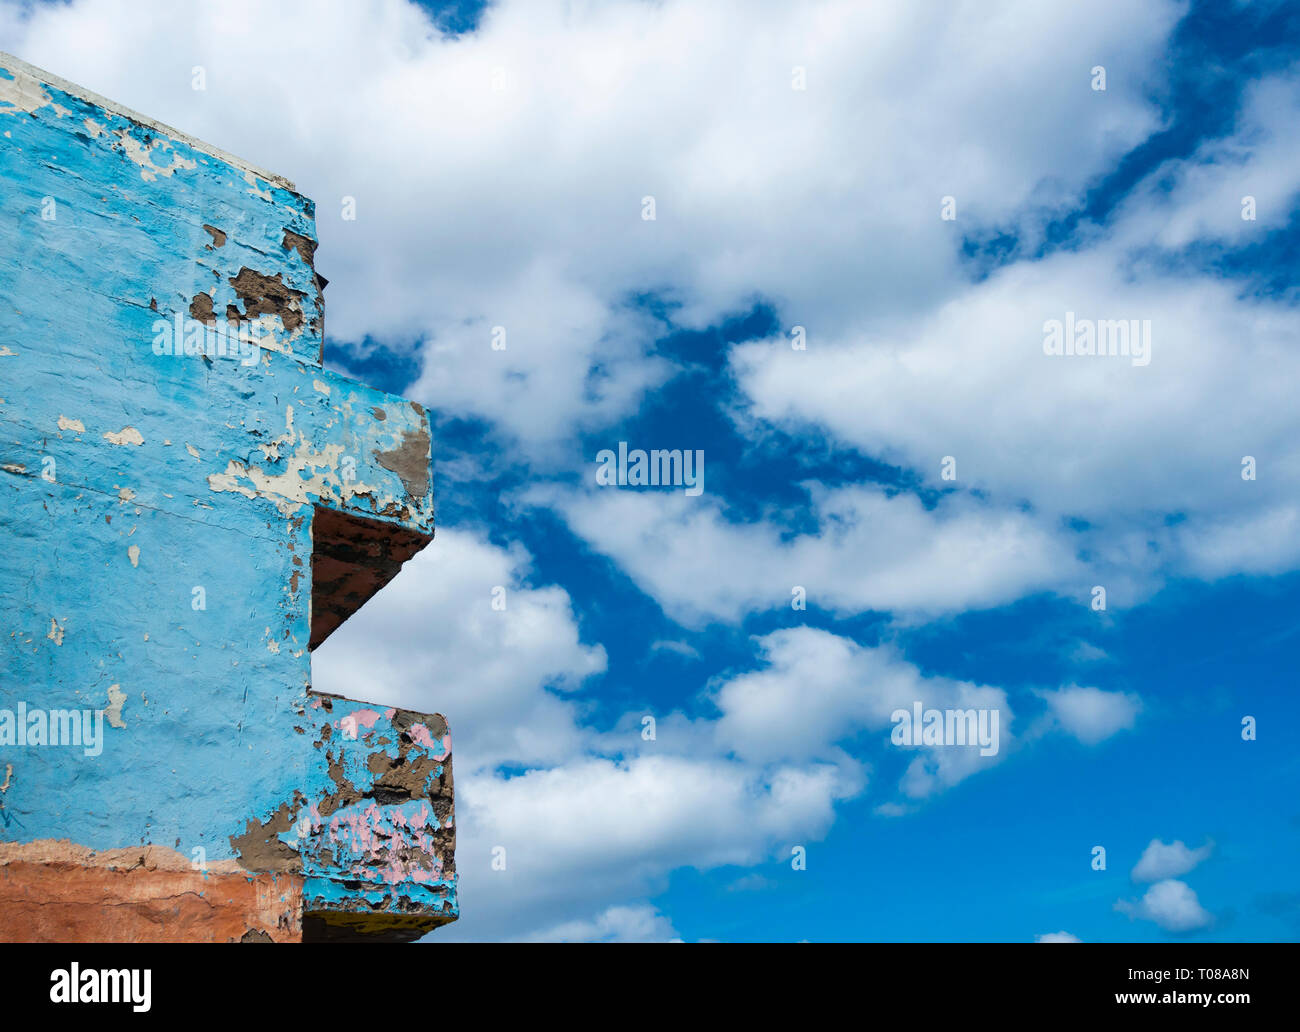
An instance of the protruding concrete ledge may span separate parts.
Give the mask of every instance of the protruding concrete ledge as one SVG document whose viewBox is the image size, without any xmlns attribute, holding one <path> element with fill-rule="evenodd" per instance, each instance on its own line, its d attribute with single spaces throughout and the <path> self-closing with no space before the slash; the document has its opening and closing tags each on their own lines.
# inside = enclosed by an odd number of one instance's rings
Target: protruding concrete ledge
<svg viewBox="0 0 1300 1032">
<path fill-rule="evenodd" d="M 377 941 L 409 941 L 457 917 L 454 859 L 455 838 L 450 734 L 443 716 L 369 705 L 313 692 L 304 729 L 314 732 L 321 759 L 309 801 L 300 849 L 302 858 L 304 937 L 307 941 L 354 939 Z"/>
</svg>

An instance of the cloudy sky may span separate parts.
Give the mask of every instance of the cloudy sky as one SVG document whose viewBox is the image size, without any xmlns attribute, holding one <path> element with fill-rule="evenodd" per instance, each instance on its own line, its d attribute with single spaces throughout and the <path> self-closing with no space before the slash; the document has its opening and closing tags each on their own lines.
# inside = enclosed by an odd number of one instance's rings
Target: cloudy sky
<svg viewBox="0 0 1300 1032">
<path fill-rule="evenodd" d="M 427 404 L 434 420 L 438 539 L 314 656 L 317 688 L 447 714 L 455 734 L 462 919 L 434 939 L 1290 940 L 1300 936 L 1300 715 L 1294 662 L 1300 601 L 1300 295 L 1300 14 L 1280 2 L 856 3 L 726 2 L 273 3 L 76 0 L 62 5 L 0 3 L 0 48 L 289 178 L 317 202 L 329 365 Z M 619 445 L 703 452 L 704 491 L 598 484 L 596 455 Z M 999 750 L 894 742 L 892 713 L 918 704 L 998 713 Z M 1046 354 L 1047 324 L 1068 319 L 1145 326 L 1146 357 Z"/>
</svg>

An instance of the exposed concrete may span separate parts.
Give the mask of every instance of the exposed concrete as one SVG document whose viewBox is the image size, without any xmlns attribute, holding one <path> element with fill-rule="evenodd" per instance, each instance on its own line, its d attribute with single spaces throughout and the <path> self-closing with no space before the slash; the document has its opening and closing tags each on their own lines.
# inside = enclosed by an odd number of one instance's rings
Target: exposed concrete
<svg viewBox="0 0 1300 1032">
<path fill-rule="evenodd" d="M 420 532 L 403 530 L 374 520 L 330 509 L 317 508 L 312 522 L 312 591 L 310 648 L 314 650 L 339 626 L 397 574 L 404 563 L 427 544 L 428 536 Z"/>
</svg>

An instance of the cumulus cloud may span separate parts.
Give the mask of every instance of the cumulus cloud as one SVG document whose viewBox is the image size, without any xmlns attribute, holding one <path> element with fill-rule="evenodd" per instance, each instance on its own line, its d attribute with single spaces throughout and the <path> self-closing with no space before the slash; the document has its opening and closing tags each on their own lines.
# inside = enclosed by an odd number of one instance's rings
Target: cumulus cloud
<svg viewBox="0 0 1300 1032">
<path fill-rule="evenodd" d="M 1189 849 L 1180 839 L 1168 844 L 1152 838 L 1130 875 L 1135 882 L 1152 882 L 1178 877 L 1190 871 L 1208 857 L 1213 849 L 1213 842 L 1208 841 L 1201 847 Z"/>
<path fill-rule="evenodd" d="M 1174 879 L 1167 879 L 1152 884 L 1140 900 L 1119 900 L 1113 909 L 1127 915 L 1132 919 L 1140 919 L 1153 922 L 1165 931 L 1177 934 L 1189 933 L 1207 927 L 1213 923 L 1214 917 L 1201 906 L 1196 893 L 1184 882 Z"/>
<path fill-rule="evenodd" d="M 786 765 L 767 770 L 714 757 L 644 754 L 624 760 L 602 757 L 577 758 L 563 765 L 513 776 L 480 776 L 458 781 L 458 867 L 464 916 L 448 937 L 503 937 L 517 929 L 545 927 L 563 915 L 590 913 L 612 901 L 634 899 L 665 888 L 667 872 L 680 867 L 750 866 L 770 859 L 776 849 L 821 839 L 834 819 L 834 802 L 857 789 L 831 764 Z M 504 869 L 492 865 L 495 856 L 504 858 Z"/>
<path fill-rule="evenodd" d="M 1067 931 L 1060 931 L 1056 932 L 1040 934 L 1036 939 L 1036 942 L 1071 942 L 1075 943 L 1083 941 Z"/>
<path fill-rule="evenodd" d="M 581 642 L 568 593 L 556 586 L 529 587 L 530 559 L 521 547 L 500 548 L 473 531 L 442 527 L 433 543 L 409 562 L 375 600 L 361 609 L 313 654 L 313 686 L 319 690 L 422 711 L 436 710 L 450 716 L 458 757 L 482 766 L 551 762 L 571 756 L 582 745 L 575 703 L 588 679 L 604 672 L 608 660 L 603 646 Z M 492 608 L 496 588 L 504 589 L 504 611 Z"/>
<path fill-rule="evenodd" d="M 1291 500 L 1300 464 L 1288 438 L 1291 422 L 1279 376 L 1300 373 L 1299 335 L 1289 305 L 1243 296 L 1236 285 L 1214 277 L 1137 270 L 1123 250 L 1107 243 L 1005 267 L 936 308 L 929 317 L 879 340 L 858 332 L 801 353 L 771 341 L 741 344 L 732 351 L 732 363 L 757 417 L 796 428 L 817 425 L 864 451 L 911 469 L 939 488 L 942 456 L 955 457 L 959 485 L 981 489 L 1006 506 L 1026 502 L 1045 517 L 1074 516 L 1105 524 L 1085 540 L 1118 566 L 1127 556 L 1119 530 L 1160 531 L 1139 519 L 1147 509 L 1221 517 Z M 1150 321 L 1150 364 L 1137 367 L 1126 357 L 1057 356 L 1044 354 L 1045 322 L 1064 322 L 1069 312 L 1080 320 Z M 1265 456 L 1278 481 L 1261 492 L 1239 476 L 1242 455 Z M 1172 543 L 1177 536 L 1156 533 L 1156 539 Z"/>
<path fill-rule="evenodd" d="M 732 522 L 717 499 L 673 493 L 594 488 L 578 492 L 543 486 L 527 492 L 526 498 L 561 513 L 572 529 L 593 549 L 613 559 L 678 622 L 697 627 L 712 620 L 737 621 L 749 612 L 789 607 L 794 586 L 805 588 L 808 604 L 844 613 L 874 610 L 932 614 L 995 606 L 1078 577 L 1080 568 L 1066 539 L 1040 528 L 1024 514 L 992 509 L 966 494 L 949 495 L 929 510 L 914 496 L 865 485 L 830 489 L 810 484 L 818 530 L 790 536 L 771 521 Z"/>
<path fill-rule="evenodd" d="M 1052 691 L 1038 693 L 1046 702 L 1051 716 L 1057 725 L 1087 745 L 1095 744 L 1123 730 L 1133 729 L 1142 704 L 1137 694 L 1072 685 Z"/>
<path fill-rule="evenodd" d="M 314 686 L 370 701 L 446 712 L 451 720 L 457 788 L 458 834 L 457 860 L 465 918 L 437 937 L 672 937 L 671 928 L 635 905 L 676 867 L 749 866 L 769 859 L 776 849 L 820 839 L 832 825 L 836 803 L 861 791 L 865 779 L 853 758 L 823 748 L 785 757 L 739 758 L 719 745 L 714 721 L 670 715 L 660 722 L 657 741 L 643 742 L 638 720 L 601 735 L 583 723 L 578 700 L 605 668 L 604 647 L 582 642 L 568 594 L 554 585 L 530 586 L 531 558 L 522 548 L 494 545 L 473 529 L 443 528 L 434 542 L 314 653 Z M 492 609 L 493 587 L 505 587 L 506 609 Z"/>
<path fill-rule="evenodd" d="M 1044 212 L 1077 201 L 1090 181 L 1161 124 L 1148 92 L 1162 73 L 1157 53 L 1184 8 L 1170 0 L 1137 6 L 1114 0 L 1047 12 L 1029 0 L 1009 0 L 991 32 L 983 10 L 828 1 L 814 5 L 673 2 L 608 4 L 505 0 L 488 7 L 475 34 L 444 37 L 417 6 L 400 1 L 259 4 L 246 0 L 194 4 L 83 0 L 0 20 L 0 44 L 32 61 L 292 178 L 319 202 L 320 264 L 331 280 L 328 327 L 337 338 L 422 339 L 425 370 L 414 392 L 436 408 L 483 416 L 539 458 L 576 428 L 623 413 L 670 371 L 643 347 L 653 328 L 626 300 L 651 289 L 671 301 L 678 325 L 704 326 L 760 297 L 771 297 L 816 335 L 840 333 L 874 311 L 909 317 L 929 307 L 963 279 L 953 226 L 937 217 L 942 196 L 957 196 L 963 218 L 996 222 L 1026 208 Z M 1117 70 L 1102 104 L 1088 87 L 1086 72 L 1101 56 Z M 195 65 L 206 68 L 206 91 L 189 88 Z M 356 199 L 356 221 L 339 217 L 344 196 Z M 918 59 L 937 52 L 946 57 L 917 76 Z M 495 326 L 507 330 L 506 351 L 489 346 Z M 657 219 L 641 219 L 645 196 L 656 197 Z M 807 89 L 792 89 L 796 67 L 804 69 Z"/>
<path fill-rule="evenodd" d="M 649 904 L 610 906 L 590 920 L 566 921 L 524 937 L 524 941 L 547 942 L 681 942 L 670 920 Z"/>
<path fill-rule="evenodd" d="M 888 642 L 871 647 L 811 626 L 777 630 L 754 640 L 754 667 L 714 679 L 699 697 L 700 712 L 660 714 L 654 740 L 641 739 L 641 712 L 632 712 L 602 732 L 586 724 L 580 702 L 605 673 L 605 648 L 582 640 L 568 594 L 556 586 L 531 583 L 532 559 L 522 547 L 494 545 L 474 529 L 447 528 L 380 593 L 314 653 L 315 687 L 370 701 L 443 711 L 451 717 L 457 785 L 458 867 L 464 918 L 438 938 L 586 937 L 674 937 L 670 925 L 651 918 L 640 902 L 663 888 L 672 869 L 755 866 L 823 837 L 833 824 L 837 804 L 861 794 L 875 763 L 895 769 L 879 812 L 899 813 L 1003 759 L 1014 748 L 1014 712 L 1005 690 L 924 673 Z M 984 757 L 977 746 L 893 745 L 891 715 L 918 702 L 928 709 L 996 710 L 999 715 L 999 753 Z M 505 610 L 492 609 L 495 587 L 505 587 Z"/>
<path fill-rule="evenodd" d="M 1125 199 L 1117 231 L 1127 244 L 1176 252 L 1192 243 L 1242 244 L 1285 225 L 1300 187 L 1300 142 L 1293 130 L 1300 113 L 1300 77 L 1292 71 L 1248 84 L 1232 135 L 1203 142 L 1189 158 L 1168 161 L 1158 174 L 1147 178 Z M 1253 203 L 1253 219 L 1243 217 L 1248 197 Z"/>
<path fill-rule="evenodd" d="M 872 648 L 812 627 L 777 631 L 756 640 L 754 668 L 716 680 L 700 697 L 702 712 L 662 714 L 654 741 L 643 740 L 637 711 L 601 733 L 584 723 L 578 701 L 605 671 L 604 649 L 582 641 L 568 595 L 554 585 L 530 585 L 531 560 L 525 550 L 494 545 L 472 529 L 445 528 L 430 547 L 314 653 L 315 686 L 376 702 L 443 711 L 451 715 L 458 798 L 458 870 L 465 917 L 438 938 L 587 937 L 672 937 L 671 927 L 636 909 L 677 868 L 751 867 L 825 836 L 839 803 L 860 794 L 867 784 L 868 756 L 889 750 L 890 712 L 919 700 L 929 707 L 998 707 L 1003 749 L 1010 743 L 1012 713 L 1003 690 L 924 674 L 888 644 Z M 906 765 L 898 790 L 907 798 L 923 798 L 1002 758 L 980 756 L 978 748 L 918 747 L 898 760 Z M 506 587 L 505 611 L 490 606 L 495 586 Z"/>
<path fill-rule="evenodd" d="M 714 726 L 718 744 L 730 753 L 752 762 L 834 760 L 842 754 L 839 745 L 864 730 L 893 731 L 893 714 L 900 709 L 910 713 L 918 702 L 926 710 L 982 710 L 998 712 L 998 752 L 984 756 L 977 745 L 914 745 L 917 754 L 909 760 L 900 788 L 908 796 L 920 799 L 998 761 L 1011 741 L 1012 712 L 1004 690 L 923 674 L 888 645 L 869 649 L 823 630 L 803 627 L 774 632 L 758 640 L 761 668 L 726 680 L 710 698 L 722 713 Z"/>
</svg>

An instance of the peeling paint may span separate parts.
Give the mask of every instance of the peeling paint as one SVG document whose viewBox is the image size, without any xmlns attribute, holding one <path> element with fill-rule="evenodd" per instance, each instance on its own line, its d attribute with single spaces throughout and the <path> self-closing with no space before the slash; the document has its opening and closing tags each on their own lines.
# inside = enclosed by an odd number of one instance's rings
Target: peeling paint
<svg viewBox="0 0 1300 1032">
<path fill-rule="evenodd" d="M 111 443 L 118 446 L 130 444 L 138 446 L 143 444 L 144 440 L 139 430 L 134 427 L 126 426 L 119 432 L 105 432 L 103 437 Z"/>
<path fill-rule="evenodd" d="M 156 138 L 143 142 L 135 136 L 130 128 L 123 128 L 114 131 L 127 158 L 141 168 L 140 175 L 144 181 L 155 181 L 158 176 L 171 177 L 177 170 L 191 170 L 197 167 L 196 161 L 186 158 L 179 154 L 172 154 L 170 163 L 163 166 L 156 165 L 153 158 L 156 153 L 172 150 L 170 142 L 164 139 Z"/>
<path fill-rule="evenodd" d="M 11 78 L 0 77 L 0 105 L 0 115 L 32 114 L 44 107 L 53 105 L 60 118 L 68 113 L 67 109 L 55 105 L 52 97 L 40 84 L 23 77 Z"/>
<path fill-rule="evenodd" d="M 315 710 L 310 650 L 387 582 L 433 535 L 429 421 L 421 407 L 351 380 L 322 365 L 323 281 L 315 272 L 315 207 L 282 178 L 258 173 L 202 143 L 18 68 L 0 54 L 0 81 L 21 81 L 34 110 L 0 119 L 13 141 L 0 148 L 0 242 L 17 226 L 23 245 L 0 252 L 0 339 L 25 345 L 3 346 L 6 403 L 0 409 L 0 501 L 32 546 L 0 552 L 0 598 L 15 628 L 0 640 L 0 666 L 13 681 L 59 698 L 108 703 L 102 761 L 74 760 L 70 750 L 40 750 L 5 792 L 5 830 L 48 852 L 23 855 L 20 866 L 60 856 L 84 875 L 114 849 L 152 850 L 161 835 L 183 855 L 201 845 L 214 872 L 226 865 L 245 886 L 267 859 L 311 865 L 311 876 L 274 871 L 301 884 L 291 913 L 325 922 L 339 934 L 409 938 L 456 916 L 450 737 L 442 718 L 339 700 Z M 155 324 L 192 311 L 205 321 L 235 320 L 260 346 L 253 362 L 156 354 Z M 60 223 L 43 223 L 32 197 L 59 197 Z M 69 251 L 65 209 L 107 216 L 76 224 L 78 243 Z M 126 720 L 127 683 L 141 700 Z M 57 478 L 41 478 L 47 457 L 57 463 Z M 0 888 L 0 940 L 9 902 Z M 255 927 L 240 920 L 233 939 Z"/>
<path fill-rule="evenodd" d="M 108 689 L 109 704 L 105 711 L 105 717 L 112 727 L 121 729 L 127 727 L 121 715 L 127 696 L 121 689 L 120 684 L 111 684 Z"/>
</svg>

